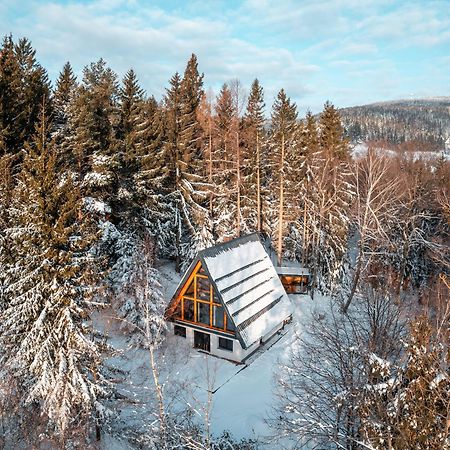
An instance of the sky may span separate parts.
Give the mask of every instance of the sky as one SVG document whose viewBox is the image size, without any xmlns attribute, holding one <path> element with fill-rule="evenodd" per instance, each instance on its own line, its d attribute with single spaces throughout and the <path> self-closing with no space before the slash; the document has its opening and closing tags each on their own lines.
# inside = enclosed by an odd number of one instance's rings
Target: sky
<svg viewBox="0 0 450 450">
<path fill-rule="evenodd" d="M 160 99 L 171 76 L 177 71 L 182 73 L 191 54 L 197 54 L 200 71 L 205 73 L 204 85 L 217 93 L 223 83 L 238 78 L 247 90 L 254 78 L 258 78 L 265 90 L 265 100 L 268 110 L 281 87 L 297 104 L 300 111 L 319 112 L 325 100 L 331 100 L 338 108 L 389 100 L 441 96 L 450 96 L 450 0 L 219 0 L 188 1 L 162 0 L 72 0 L 62 1 L 0 0 L 0 34 L 29 38 L 37 52 L 37 57 L 54 82 L 66 60 L 70 62 L 81 80 L 83 67 L 102 57 L 121 78 L 129 68 L 133 68 L 146 92 Z"/>
</svg>

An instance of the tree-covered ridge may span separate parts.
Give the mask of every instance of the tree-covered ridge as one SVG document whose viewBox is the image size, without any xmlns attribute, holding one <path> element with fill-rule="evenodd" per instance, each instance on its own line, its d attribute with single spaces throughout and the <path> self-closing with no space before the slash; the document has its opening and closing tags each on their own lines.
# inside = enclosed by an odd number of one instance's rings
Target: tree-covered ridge
<svg viewBox="0 0 450 450">
<path fill-rule="evenodd" d="M 408 100 L 393 102 L 387 102 L 355 107 L 345 108 L 340 110 L 343 124 L 349 137 L 353 141 L 385 141 L 391 144 L 400 144 L 410 141 L 415 141 L 429 148 L 443 150 L 445 141 L 450 137 L 450 98 L 444 98 L 416 100 Z"/>
</svg>

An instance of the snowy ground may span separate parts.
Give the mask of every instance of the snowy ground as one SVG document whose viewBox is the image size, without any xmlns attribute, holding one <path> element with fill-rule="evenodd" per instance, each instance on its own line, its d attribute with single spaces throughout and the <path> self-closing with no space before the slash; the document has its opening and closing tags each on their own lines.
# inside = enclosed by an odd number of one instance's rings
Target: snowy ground
<svg viewBox="0 0 450 450">
<path fill-rule="evenodd" d="M 446 159 L 450 161 L 450 154 L 445 152 L 444 149 L 440 151 L 417 151 L 404 153 L 411 156 L 414 161 L 418 160 L 431 161 L 440 158 L 443 154 Z M 352 148 L 352 157 L 357 158 L 363 157 L 367 153 L 368 147 L 366 142 L 355 144 Z M 377 150 L 382 154 L 394 157 L 400 154 L 399 152 L 388 148 L 378 148 Z"/>
<path fill-rule="evenodd" d="M 214 435 L 220 435 L 224 430 L 228 430 L 237 438 L 262 438 L 268 434 L 269 430 L 265 420 L 274 402 L 273 388 L 276 370 L 287 356 L 293 344 L 296 333 L 301 333 L 303 326 L 309 318 L 312 311 L 323 306 L 325 299 L 319 297 L 312 301 L 308 295 L 291 295 L 290 299 L 294 308 L 293 320 L 245 365 L 238 365 L 228 361 L 211 356 L 188 347 L 184 339 L 177 336 L 168 336 L 163 345 L 161 379 L 164 384 L 169 401 L 175 401 L 181 407 L 190 405 L 201 421 L 209 391 L 213 392 L 212 403 L 211 430 Z M 145 429 L 151 420 L 155 408 L 154 389 L 147 351 L 133 348 L 129 345 L 129 333 L 120 329 L 117 323 L 109 321 L 105 330 L 111 335 L 110 344 L 119 351 L 118 355 L 109 361 L 110 366 L 124 371 L 117 384 L 118 390 L 127 399 L 119 404 L 119 423 Z M 173 270 L 173 265 L 166 263 L 159 267 L 162 277 L 165 298 L 169 300 L 175 290 L 180 277 Z M 108 448 L 128 448 L 117 443 L 108 438 Z"/>
</svg>

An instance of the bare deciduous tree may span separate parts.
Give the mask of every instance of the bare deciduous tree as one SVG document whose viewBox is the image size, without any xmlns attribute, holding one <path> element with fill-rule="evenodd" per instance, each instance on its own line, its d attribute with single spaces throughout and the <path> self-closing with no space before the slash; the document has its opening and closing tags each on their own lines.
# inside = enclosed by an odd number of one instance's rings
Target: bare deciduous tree
<svg viewBox="0 0 450 450">
<path fill-rule="evenodd" d="M 388 230 L 389 225 L 395 217 L 396 205 L 398 198 L 398 189 L 399 181 L 390 175 L 390 165 L 387 157 L 381 155 L 373 149 L 369 149 L 365 158 L 355 161 L 353 165 L 353 175 L 356 196 L 355 200 L 354 219 L 357 236 L 355 269 L 351 289 L 348 297 L 342 308 L 344 313 L 346 313 L 352 301 L 358 287 L 361 276 L 373 256 L 377 254 L 380 241 L 389 239 Z"/>
</svg>

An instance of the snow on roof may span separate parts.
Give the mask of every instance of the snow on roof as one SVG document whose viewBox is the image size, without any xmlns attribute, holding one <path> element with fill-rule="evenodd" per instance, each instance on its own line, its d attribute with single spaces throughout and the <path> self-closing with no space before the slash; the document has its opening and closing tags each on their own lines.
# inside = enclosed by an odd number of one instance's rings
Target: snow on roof
<svg viewBox="0 0 450 450">
<path fill-rule="evenodd" d="M 282 275 L 290 275 L 295 276 L 310 275 L 310 272 L 308 268 L 306 268 L 299 266 L 284 266 L 278 267 L 277 265 L 276 270 L 277 274 Z"/>
<path fill-rule="evenodd" d="M 205 269 L 209 274 L 218 294 L 222 299 L 230 317 L 234 322 L 237 330 L 246 348 L 253 344 L 277 326 L 291 314 L 291 304 L 279 279 L 276 271 L 257 233 L 254 233 L 205 250 L 199 253 L 199 258 L 203 261 Z"/>
</svg>

